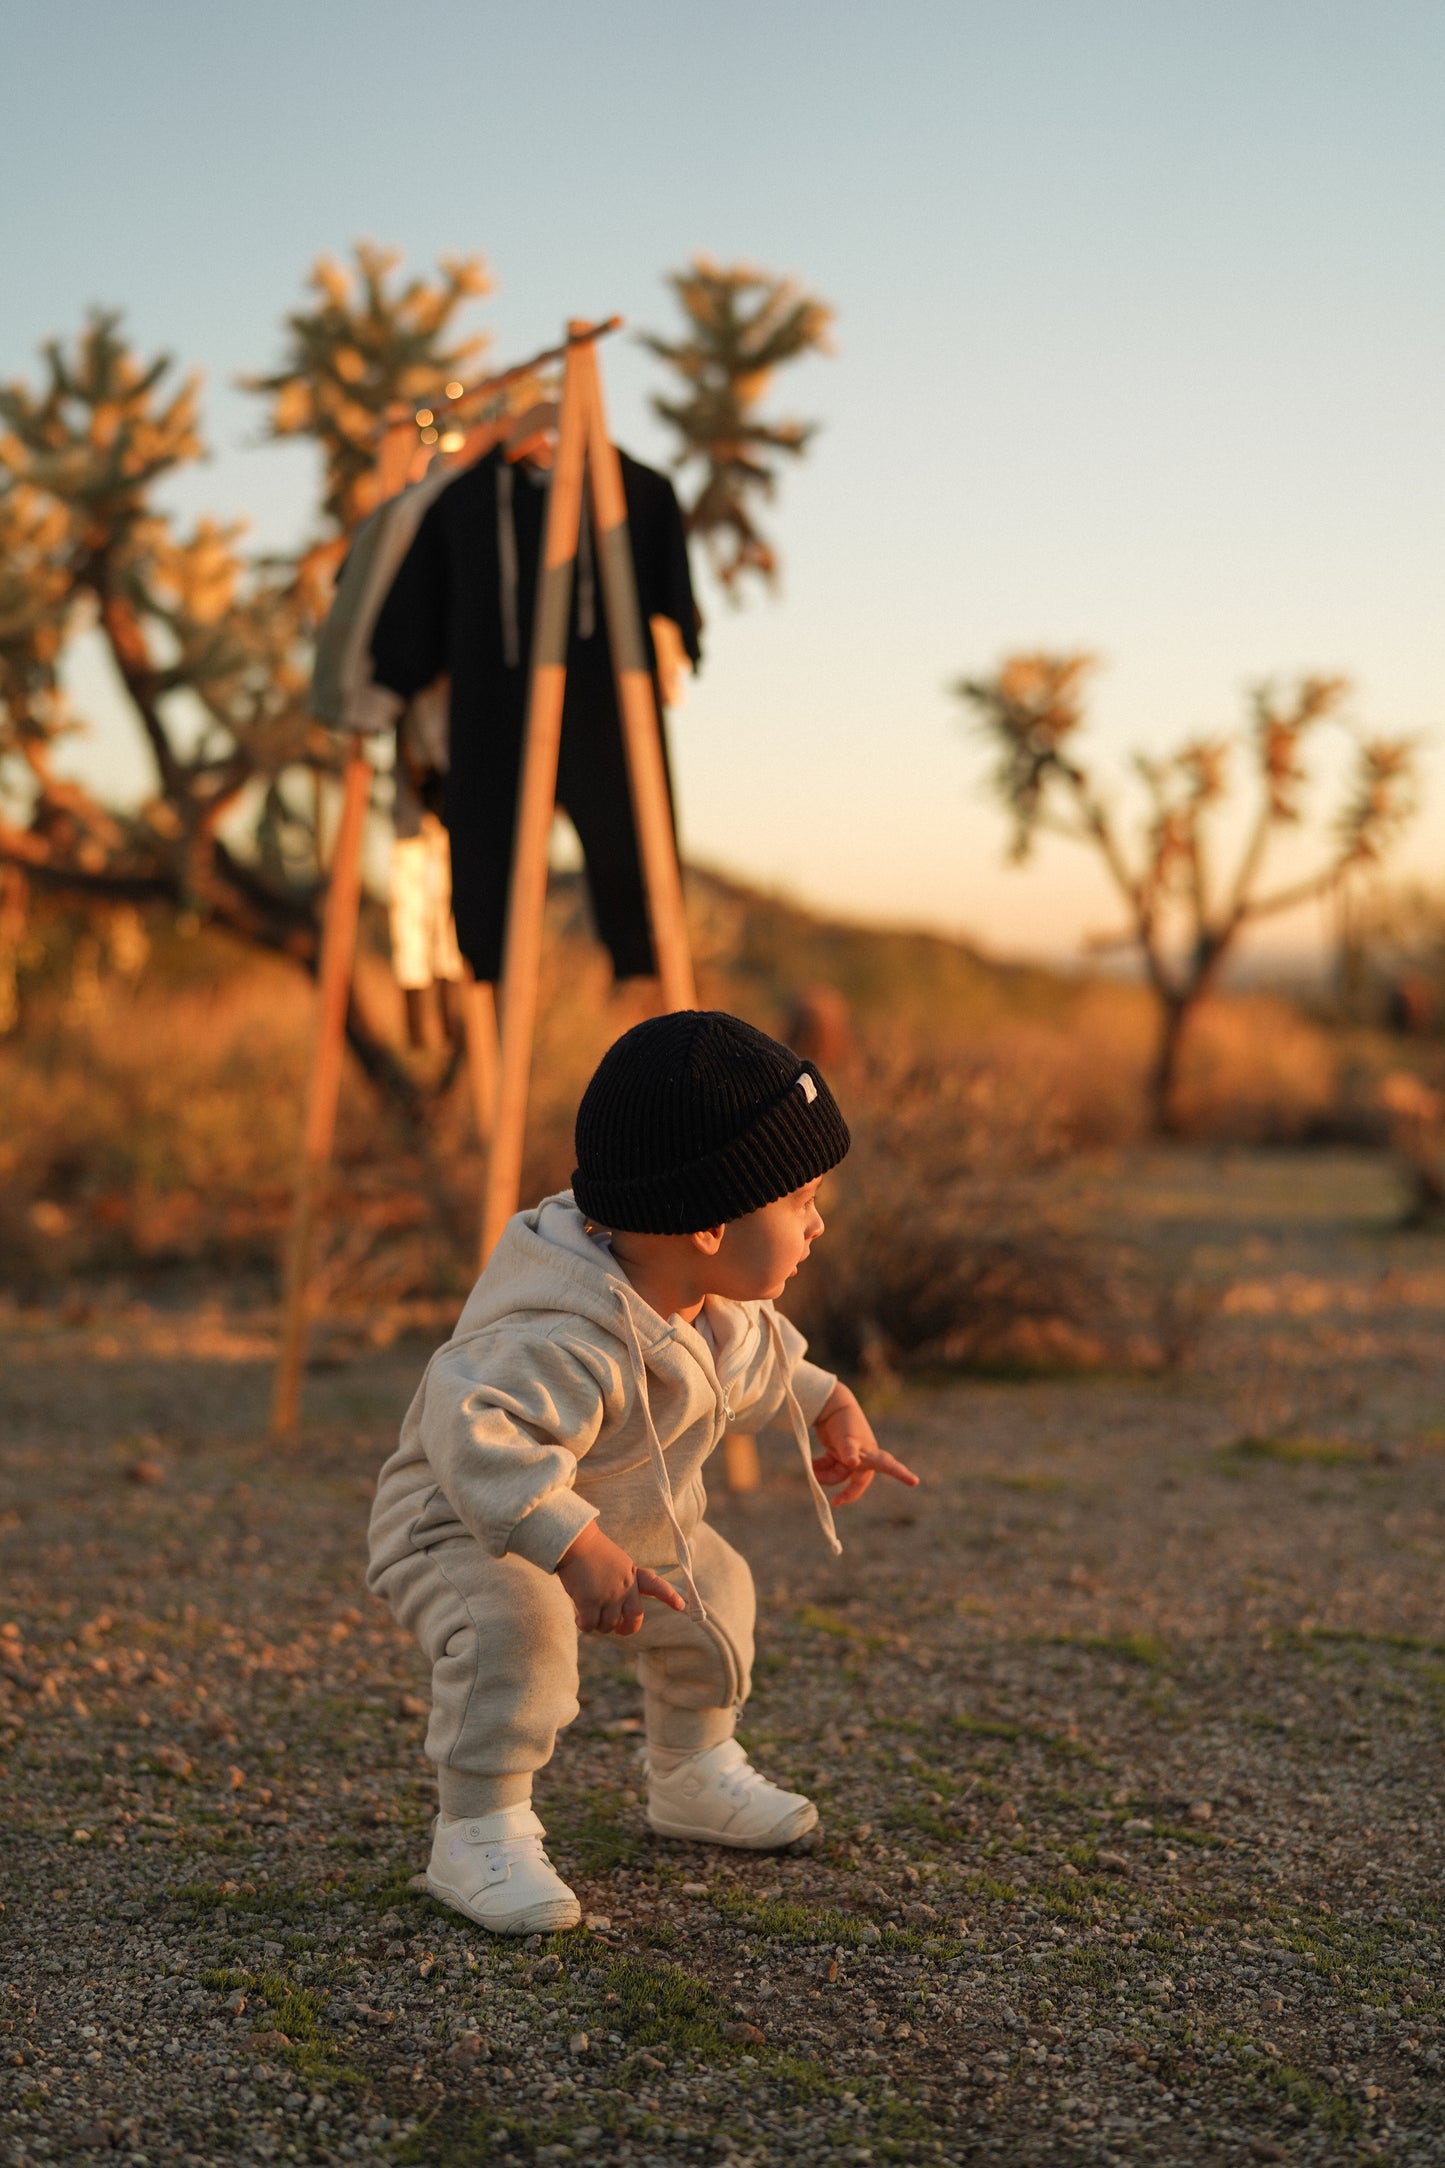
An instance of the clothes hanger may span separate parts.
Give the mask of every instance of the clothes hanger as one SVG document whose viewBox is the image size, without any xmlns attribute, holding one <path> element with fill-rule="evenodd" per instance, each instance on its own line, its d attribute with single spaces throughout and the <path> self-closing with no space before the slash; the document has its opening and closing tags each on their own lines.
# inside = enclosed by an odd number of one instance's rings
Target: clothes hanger
<svg viewBox="0 0 1445 2168">
<path fill-rule="evenodd" d="M 550 466 L 555 452 L 557 431 L 560 420 L 560 405 L 555 401 L 547 400 L 536 403 L 522 412 L 510 425 L 503 439 L 504 457 L 513 464 L 528 460 L 537 465 Z"/>
</svg>

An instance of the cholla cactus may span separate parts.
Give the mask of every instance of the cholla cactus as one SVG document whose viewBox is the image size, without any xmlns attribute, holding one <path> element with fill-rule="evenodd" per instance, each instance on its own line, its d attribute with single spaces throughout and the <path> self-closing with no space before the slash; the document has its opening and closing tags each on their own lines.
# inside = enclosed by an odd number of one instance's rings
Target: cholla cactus
<svg viewBox="0 0 1445 2168">
<path fill-rule="evenodd" d="M 482 343 L 453 337 L 455 311 L 488 283 L 479 262 L 444 263 L 439 281 L 389 282 L 395 259 L 362 245 L 356 280 L 332 264 L 317 267 L 318 309 L 289 319 L 290 349 L 282 373 L 262 380 L 274 434 L 314 436 L 325 460 L 324 532 L 295 560 L 253 560 L 242 551 L 242 527 L 206 520 L 185 531 L 157 503 L 157 484 L 202 454 L 196 379 L 177 380 L 168 357 L 138 358 L 113 314 L 94 314 L 72 346 L 45 346 L 39 384 L 0 387 L 0 874 L 33 882 L 104 905 L 169 902 L 310 965 L 317 954 L 321 881 L 316 835 L 319 778 L 340 767 L 338 746 L 307 714 L 310 648 L 345 531 L 367 510 L 378 423 L 396 403 L 446 393 Z M 59 666 L 68 639 L 94 627 L 103 637 L 152 768 L 152 791 L 135 811 L 117 812 L 56 771 L 53 754 L 63 736 L 84 726 L 67 708 Z M 373 1077 L 411 1106 L 417 1089 L 355 1010 L 351 1040 Z M 256 809 L 239 840 L 236 815 Z"/>
<path fill-rule="evenodd" d="M 377 435 L 382 419 L 398 408 L 414 410 L 442 398 L 474 370 L 488 341 L 480 335 L 445 343 L 460 306 L 491 291 L 491 279 L 481 258 L 443 258 L 437 284 L 413 277 L 397 287 L 388 284 L 400 261 L 399 253 L 363 241 L 356 246 L 354 272 L 329 257 L 317 261 L 308 280 L 318 298 L 315 308 L 293 311 L 286 320 L 287 352 L 281 368 L 273 374 L 243 379 L 246 387 L 268 398 L 270 434 L 275 437 L 308 436 L 321 445 L 325 462 L 324 513 L 340 532 L 347 533 L 373 508 Z M 454 416 L 460 426 L 468 419 L 464 406 Z"/>
<path fill-rule="evenodd" d="M 680 441 L 674 462 L 680 469 L 699 463 L 702 477 L 684 510 L 689 531 L 703 540 L 721 584 L 736 597 L 745 573 L 776 581 L 777 553 L 755 522 L 754 499 L 772 500 L 776 485 L 778 456 L 801 457 L 818 425 L 793 419 L 764 420 L 759 411 L 779 367 L 808 353 L 827 350 L 832 310 L 791 282 L 746 266 L 721 267 L 701 256 L 669 281 L 688 320 L 688 335 L 675 343 L 650 334 L 643 342 L 683 377 L 682 396 L 652 398 L 653 410 L 676 431 Z"/>
</svg>

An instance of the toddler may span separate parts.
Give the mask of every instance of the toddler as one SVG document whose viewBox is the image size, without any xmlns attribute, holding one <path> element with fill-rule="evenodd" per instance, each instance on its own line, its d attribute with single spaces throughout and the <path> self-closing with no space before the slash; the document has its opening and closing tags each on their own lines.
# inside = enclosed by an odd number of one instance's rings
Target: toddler
<svg viewBox="0 0 1445 2168">
<path fill-rule="evenodd" d="M 776 1041 L 726 1013 L 684 1011 L 641 1023 L 618 1040 L 600 1063 L 578 1109 L 574 1186 L 511 1219 L 447 1344 L 432 1358 L 380 1480 L 371 1521 L 369 1583 L 417 1637 L 433 1670 L 426 1752 L 437 1768 L 439 1801 L 426 1884 L 434 1896 L 495 1933 L 526 1934 L 575 1926 L 581 1908 L 545 1855 L 531 1784 L 578 1710 L 577 1631 L 635 1637 L 644 1701 L 649 1825 L 661 1835 L 751 1849 L 782 1848 L 817 1824 L 816 1806 L 754 1771 L 733 1732 L 750 1687 L 755 1600 L 747 1563 L 707 1522 L 702 1467 L 727 1429 L 791 1428 L 826 1541 L 838 1552 L 829 1502 L 853 1503 L 879 1471 L 911 1486 L 918 1479 L 880 1448 L 852 1391 L 806 1359 L 803 1337 L 772 1306 L 823 1230 L 815 1194 L 849 1147 L 848 1129 L 819 1070 Z"/>
</svg>

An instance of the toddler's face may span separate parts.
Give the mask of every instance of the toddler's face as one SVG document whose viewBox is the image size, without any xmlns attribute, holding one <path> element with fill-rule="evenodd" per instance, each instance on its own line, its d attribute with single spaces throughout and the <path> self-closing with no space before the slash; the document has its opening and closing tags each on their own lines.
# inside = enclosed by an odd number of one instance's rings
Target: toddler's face
<svg viewBox="0 0 1445 2168">
<path fill-rule="evenodd" d="M 726 1225 L 720 1246 L 711 1262 L 712 1292 L 736 1300 L 770 1299 L 778 1296 L 809 1254 L 813 1242 L 824 1232 L 824 1222 L 815 1204 L 821 1181 L 815 1179 L 796 1191 Z"/>
</svg>

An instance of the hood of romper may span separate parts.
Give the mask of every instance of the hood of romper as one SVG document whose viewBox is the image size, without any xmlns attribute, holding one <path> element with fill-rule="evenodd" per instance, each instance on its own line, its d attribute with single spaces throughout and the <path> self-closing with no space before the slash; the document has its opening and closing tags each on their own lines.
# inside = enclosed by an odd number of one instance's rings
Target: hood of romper
<svg viewBox="0 0 1445 2168">
<path fill-rule="evenodd" d="M 618 1307 L 626 1307 L 644 1348 L 675 1335 L 635 1291 L 606 1246 L 587 1234 L 588 1223 L 568 1190 L 549 1197 L 511 1218 L 466 1302 L 451 1339 L 455 1343 L 525 1311 L 539 1317 L 560 1315 L 584 1316 L 613 1336 L 624 1336 Z"/>
</svg>

